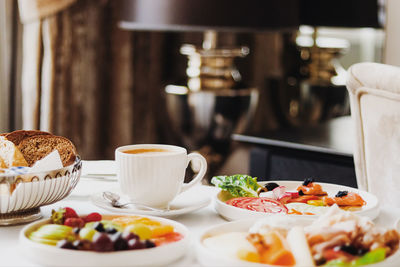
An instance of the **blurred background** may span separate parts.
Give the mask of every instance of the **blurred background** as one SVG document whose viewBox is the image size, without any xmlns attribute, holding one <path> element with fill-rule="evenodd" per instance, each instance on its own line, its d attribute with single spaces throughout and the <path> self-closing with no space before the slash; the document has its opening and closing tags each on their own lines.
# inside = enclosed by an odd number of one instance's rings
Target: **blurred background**
<svg viewBox="0 0 400 267">
<path fill-rule="evenodd" d="M 72 0 L 1 0 L 0 6 L 0 132 L 22 129 L 39 129 L 68 137 L 74 142 L 83 159 L 114 159 L 114 148 L 122 145 L 138 143 L 166 143 L 184 146 L 191 151 L 198 151 L 207 157 L 210 167 L 209 176 L 220 173 L 247 173 L 268 179 L 279 175 L 281 179 L 308 176 L 319 176 L 326 180 L 336 176 L 343 180 L 335 182 L 355 185 L 354 166 L 352 162 L 352 142 L 348 96 L 345 86 L 347 68 L 354 63 L 368 61 L 400 65 L 398 19 L 400 11 L 399 0 L 343 0 L 327 1 L 303 0 L 259 1 L 219 0 L 125 0 L 108 1 Z"/>
</svg>

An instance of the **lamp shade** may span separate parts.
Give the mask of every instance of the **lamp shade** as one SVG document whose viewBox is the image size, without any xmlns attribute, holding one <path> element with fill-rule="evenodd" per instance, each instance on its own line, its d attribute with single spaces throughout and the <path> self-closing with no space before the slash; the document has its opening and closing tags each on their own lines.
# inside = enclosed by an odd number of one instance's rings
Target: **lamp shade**
<svg viewBox="0 0 400 267">
<path fill-rule="evenodd" d="M 384 1 L 380 0 L 323 0 L 325 1 L 317 0 L 300 0 L 300 23 L 305 25 L 316 26 L 348 27 L 367 27 L 382 28 L 384 24 L 385 9 L 384 5 Z"/>
<path fill-rule="evenodd" d="M 120 3 L 120 27 L 125 29 L 134 30 L 160 30 L 183 31 L 203 31 L 207 30 L 228 31 L 260 31 L 294 29 L 299 26 L 299 0 L 122 0 Z"/>
</svg>

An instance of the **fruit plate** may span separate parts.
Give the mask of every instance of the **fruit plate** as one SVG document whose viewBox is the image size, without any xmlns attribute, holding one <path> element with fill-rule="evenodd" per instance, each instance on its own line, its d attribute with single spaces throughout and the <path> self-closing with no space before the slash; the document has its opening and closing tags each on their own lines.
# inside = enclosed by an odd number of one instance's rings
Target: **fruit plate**
<svg viewBox="0 0 400 267">
<path fill-rule="evenodd" d="M 23 255 L 35 263 L 46 266 L 112 266 L 143 266 L 166 265 L 180 258 L 186 253 L 190 240 L 189 231 L 185 226 L 172 220 L 157 217 L 145 216 L 147 218 L 166 224 L 172 225 L 176 231 L 183 235 L 182 239 L 178 241 L 157 247 L 134 250 L 107 252 L 81 251 L 76 250 L 64 249 L 44 244 L 34 242 L 28 239 L 29 234 L 45 224 L 50 223 L 50 219 L 45 219 L 29 224 L 22 229 L 19 236 L 19 240 Z M 114 217 L 120 217 L 124 215 L 103 215 L 103 219 L 108 219 Z"/>
<path fill-rule="evenodd" d="M 334 184 L 316 182 L 322 186 L 323 190 L 327 192 L 329 196 L 335 195 L 339 191 L 348 190 L 346 191 L 358 193 L 367 203 L 359 210 L 353 212 L 358 215 L 362 216 L 366 216 L 373 220 L 378 216 L 379 212 L 379 203 L 377 197 L 370 193 L 350 187 Z M 221 191 L 214 196 L 214 206 L 216 211 L 224 218 L 230 221 L 239 220 L 246 218 L 262 218 L 269 215 L 268 213 L 249 210 L 236 207 L 226 204 L 222 199 Z M 301 181 L 269 181 L 267 182 L 259 182 L 259 184 L 263 186 L 269 182 L 275 182 L 291 191 L 295 191 L 297 187 L 301 185 Z M 286 215 L 288 216 L 298 218 L 303 218 L 313 220 L 317 218 L 317 215 Z"/>
<path fill-rule="evenodd" d="M 203 242 L 205 238 L 220 234 L 232 232 L 247 232 L 254 224 L 258 219 L 255 218 L 251 219 L 247 219 L 224 223 L 210 227 L 203 231 L 195 241 L 196 251 L 196 257 L 202 266 L 238 266 L 261 267 L 277 267 L 277 265 L 271 265 L 244 261 L 225 255 L 219 251 L 212 249 L 206 247 Z M 400 249 L 397 252 L 385 260 L 375 264 L 365 265 L 369 267 L 388 266 L 398 266 L 400 258 Z M 311 222 L 303 217 L 290 222 L 298 226 L 303 226 L 307 225 Z"/>
</svg>

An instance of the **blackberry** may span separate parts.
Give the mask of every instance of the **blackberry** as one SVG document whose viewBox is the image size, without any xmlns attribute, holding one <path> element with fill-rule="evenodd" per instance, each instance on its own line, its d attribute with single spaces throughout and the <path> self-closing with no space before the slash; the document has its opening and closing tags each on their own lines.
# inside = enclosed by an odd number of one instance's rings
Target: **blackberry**
<svg viewBox="0 0 400 267">
<path fill-rule="evenodd" d="M 271 191 L 276 188 L 280 186 L 276 183 L 272 182 L 270 183 L 265 184 L 264 188 L 265 187 L 268 191 Z"/>
<path fill-rule="evenodd" d="M 315 179 L 313 178 L 306 178 L 303 183 L 304 186 L 306 186 L 311 183 L 315 182 Z"/>
<path fill-rule="evenodd" d="M 337 197 L 342 197 L 348 195 L 348 191 L 338 191 L 338 193 L 334 196 Z"/>
<path fill-rule="evenodd" d="M 112 227 L 107 227 L 106 229 L 105 227 L 105 232 L 109 234 L 114 234 L 118 232 L 117 229 L 116 229 Z"/>
<path fill-rule="evenodd" d="M 93 226 L 94 229 L 99 232 L 105 232 L 105 230 L 104 225 L 100 222 L 95 222 Z"/>
</svg>

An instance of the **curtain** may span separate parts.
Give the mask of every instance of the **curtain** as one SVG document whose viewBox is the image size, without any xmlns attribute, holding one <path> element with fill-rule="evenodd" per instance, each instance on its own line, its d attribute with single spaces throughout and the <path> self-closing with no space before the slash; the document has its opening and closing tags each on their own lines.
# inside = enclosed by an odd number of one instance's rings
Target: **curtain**
<svg viewBox="0 0 400 267">
<path fill-rule="evenodd" d="M 21 20 L 23 24 L 23 67 L 22 75 L 23 129 L 39 129 L 68 137 L 76 144 L 82 157 L 88 159 L 111 157 L 115 147 L 133 142 L 142 143 L 153 143 L 159 141 L 159 132 L 154 118 L 162 109 L 162 100 L 159 92 L 162 87 L 160 80 L 162 61 L 161 48 L 164 39 L 162 33 L 138 33 L 134 35 L 130 32 L 119 30 L 115 18 L 115 3 L 106 1 L 36 0 L 20 0 L 19 5 Z M 133 65 L 143 66 L 133 70 Z M 148 64 L 151 60 L 159 64 Z"/>
</svg>

